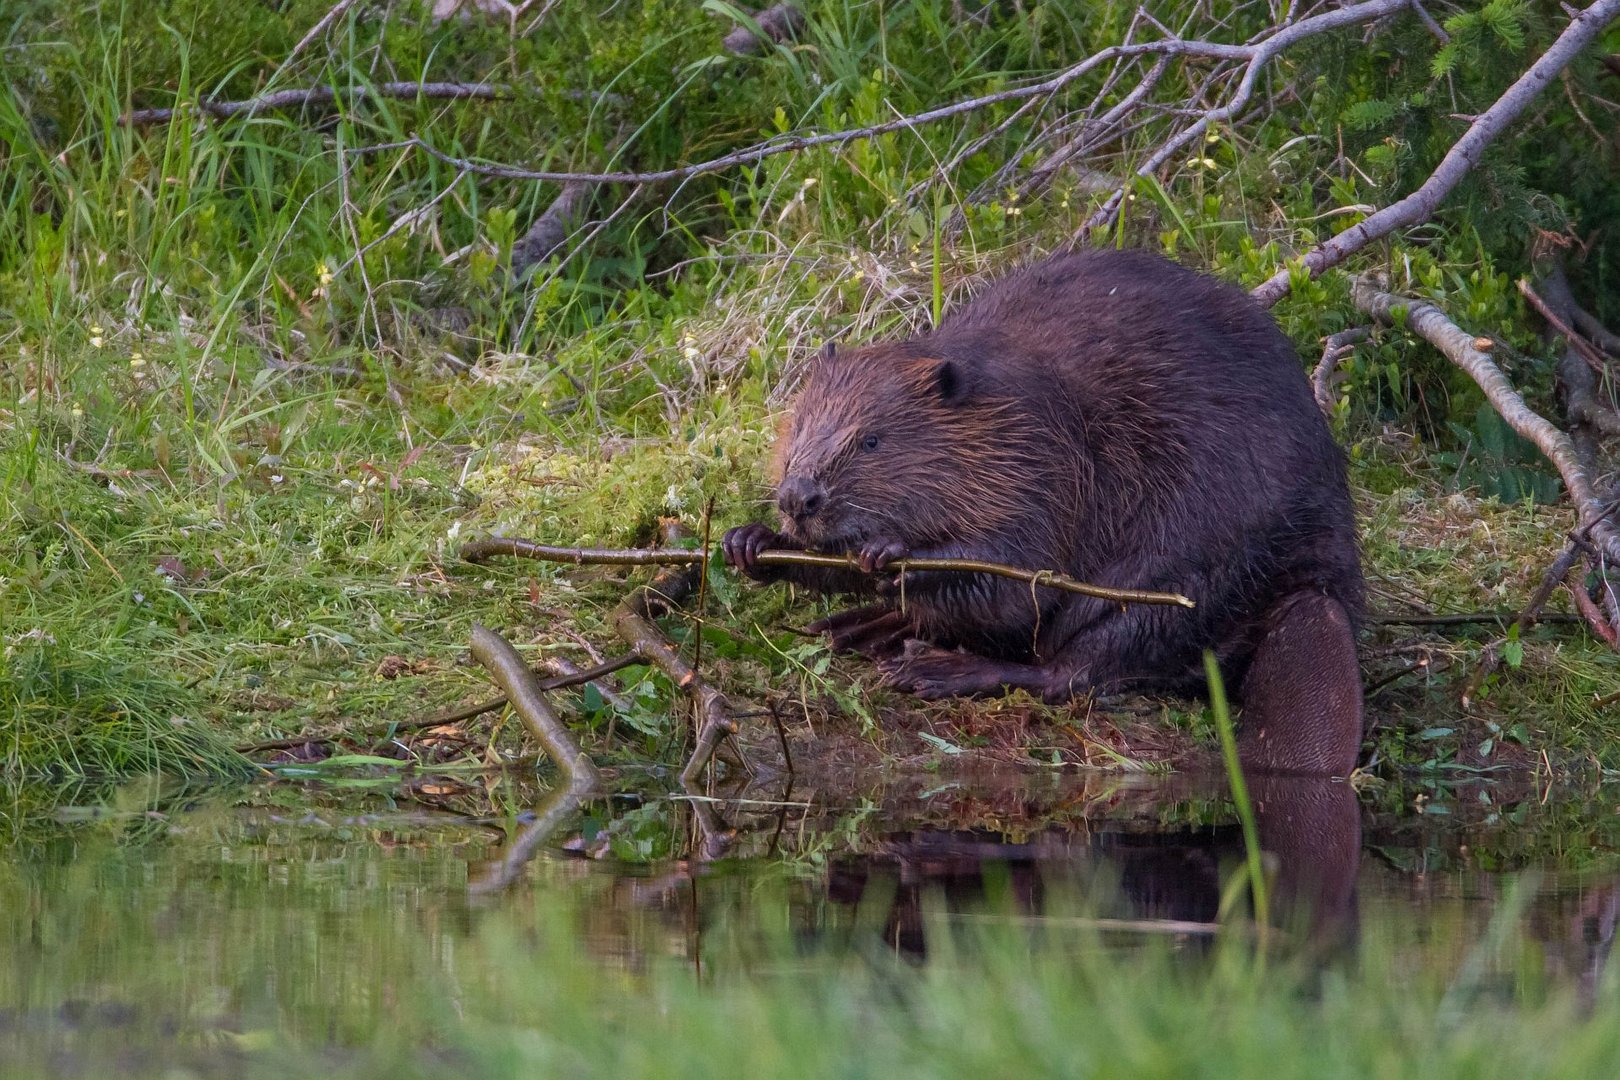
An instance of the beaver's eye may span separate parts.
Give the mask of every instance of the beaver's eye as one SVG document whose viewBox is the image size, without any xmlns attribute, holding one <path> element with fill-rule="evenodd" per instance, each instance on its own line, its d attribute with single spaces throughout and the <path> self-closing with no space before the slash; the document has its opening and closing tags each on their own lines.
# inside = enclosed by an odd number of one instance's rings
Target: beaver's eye
<svg viewBox="0 0 1620 1080">
<path fill-rule="evenodd" d="M 862 441 L 861 446 L 864 451 L 869 452 L 874 451 L 878 448 L 880 441 L 879 437 L 875 434 L 868 434 Z"/>
</svg>

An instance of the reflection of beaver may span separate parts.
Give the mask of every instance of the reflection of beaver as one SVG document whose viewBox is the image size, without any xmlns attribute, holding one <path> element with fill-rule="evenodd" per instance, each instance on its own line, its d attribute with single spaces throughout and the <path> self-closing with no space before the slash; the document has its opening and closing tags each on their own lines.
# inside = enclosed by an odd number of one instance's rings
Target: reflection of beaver
<svg viewBox="0 0 1620 1080">
<path fill-rule="evenodd" d="M 1053 258 L 1003 278 L 921 339 L 821 355 L 809 374 L 777 450 L 782 535 L 758 524 L 734 529 L 725 539 L 727 561 L 761 579 L 787 578 L 826 591 L 861 591 L 855 575 L 761 567 L 756 553 L 772 545 L 854 553 L 873 570 L 906 556 L 967 557 L 1059 571 L 1106 586 L 1184 592 L 1198 608 L 1115 604 L 982 575 L 909 572 L 880 586 L 886 602 L 823 619 L 835 645 L 875 656 L 888 683 L 930 698 L 1022 688 L 1055 702 L 1089 690 L 1201 686 L 1200 650 L 1214 648 L 1245 706 L 1245 761 L 1260 768 L 1344 774 L 1353 766 L 1361 735 L 1361 691 L 1352 628 L 1363 594 L 1343 459 L 1318 411 L 1292 346 L 1260 307 L 1232 287 L 1142 252 L 1096 251 Z"/>
</svg>

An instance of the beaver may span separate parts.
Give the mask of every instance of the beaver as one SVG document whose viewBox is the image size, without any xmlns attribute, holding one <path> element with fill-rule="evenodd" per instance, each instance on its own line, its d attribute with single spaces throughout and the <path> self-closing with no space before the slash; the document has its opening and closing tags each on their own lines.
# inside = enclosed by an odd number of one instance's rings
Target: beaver
<svg viewBox="0 0 1620 1080">
<path fill-rule="evenodd" d="M 1239 289 L 1144 251 L 1096 250 L 1057 256 L 1009 273 L 919 338 L 850 349 L 826 348 L 812 363 L 776 444 L 778 530 L 757 524 L 731 529 L 722 542 L 726 562 L 759 580 L 788 580 L 826 592 L 877 593 L 877 602 L 812 623 L 840 648 L 874 656 L 885 683 L 930 698 L 1025 690 L 1053 703 L 1091 692 L 1203 690 L 1202 652 L 1211 648 L 1242 706 L 1241 750 L 1245 765 L 1262 770 L 1344 775 L 1353 768 L 1362 737 L 1362 691 L 1354 641 L 1364 589 L 1345 462 L 1316 404 L 1295 350 L 1264 309 Z M 908 571 L 874 579 L 869 575 L 909 556 L 970 558 L 1062 572 L 1100 585 L 1185 593 L 1197 608 L 1120 604 L 981 574 Z M 756 555 L 769 546 L 852 554 L 865 573 L 761 566 Z"/>
</svg>

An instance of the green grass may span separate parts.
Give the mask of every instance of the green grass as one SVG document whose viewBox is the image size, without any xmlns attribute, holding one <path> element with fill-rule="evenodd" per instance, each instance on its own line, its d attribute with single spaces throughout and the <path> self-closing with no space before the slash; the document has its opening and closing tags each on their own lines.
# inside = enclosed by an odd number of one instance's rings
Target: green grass
<svg viewBox="0 0 1620 1080">
<path fill-rule="evenodd" d="M 1016 201 L 989 181 L 1006 161 L 1032 160 L 1031 126 L 1006 107 L 918 131 L 797 155 L 649 194 L 575 255 L 521 283 L 504 273 L 512 245 L 556 188 L 469 177 L 421 219 L 381 237 L 447 187 L 454 174 L 422 154 L 344 152 L 418 133 L 449 152 L 537 166 L 658 168 L 711 156 L 781 129 L 863 125 L 1047 72 L 1123 32 L 1125 6 L 1044 4 L 957 22 L 947 0 L 904 5 L 812 3 L 806 41 L 744 61 L 719 56 L 716 6 L 663 0 L 557 7 L 532 34 L 514 37 L 504 23 L 353 13 L 288 66 L 282 61 L 328 4 L 238 5 L 189 0 L 152 19 L 139 6 L 29 0 L 0 25 L 9 78 L 0 97 L 0 604 L 3 768 L 25 772 L 219 768 L 221 743 L 375 725 L 484 693 L 481 678 L 460 664 L 472 620 L 501 628 L 528 650 L 578 652 L 566 626 L 611 649 L 602 615 L 624 588 L 618 578 L 536 567 L 458 567 L 455 541 L 494 529 L 564 543 L 645 543 L 666 513 L 695 522 L 712 499 L 720 527 L 759 515 L 770 431 L 797 362 L 834 335 L 863 339 L 926 326 L 986 274 L 1065 243 L 1097 200 L 1067 179 L 1037 198 Z M 1246 117 L 1133 201 L 1118 236 L 1253 283 L 1322 234 L 1321 206 L 1385 200 L 1445 143 L 1405 107 L 1384 109 L 1398 146 L 1342 120 L 1355 99 L 1394 95 L 1435 50 L 1422 28 L 1404 25 L 1381 40 L 1406 66 L 1343 39 L 1301 55 L 1316 88 L 1288 109 Z M 1350 361 L 1339 426 L 1357 459 L 1371 564 L 1444 608 L 1512 605 L 1568 526 L 1561 512 L 1473 501 L 1493 463 L 1458 456 L 1479 401 L 1458 375 L 1405 334 L 1388 331 Z M 1525 221 L 1536 183 L 1553 190 L 1569 223 L 1600 218 L 1611 189 L 1571 180 L 1557 104 L 1542 129 L 1430 231 L 1365 258 L 1521 353 L 1515 374 L 1546 403 L 1550 368 L 1511 286 Z M 1528 748 L 1615 765 L 1616 721 L 1587 704 L 1620 673 L 1607 651 L 1563 630 L 1533 637 L 1521 668 L 1491 686 L 1485 721 L 1523 723 Z M 893 703 L 785 632 L 787 600 L 718 583 L 713 623 L 719 676 L 744 699 L 786 685 L 809 705 L 831 699 L 870 720 Z M 365 101 L 321 117 L 291 112 L 131 129 L 117 123 L 125 109 L 313 84 L 345 86 L 416 77 L 511 82 L 516 97 L 500 102 Z M 1352 322 L 1344 277 L 1330 274 L 1280 305 L 1277 316 L 1308 358 L 1320 336 Z M 1484 39 L 1449 92 L 1482 101 L 1519 63 L 1516 50 Z M 669 753 L 671 723 L 650 680 L 632 721 L 643 742 L 600 750 L 636 757 Z M 1448 708 L 1445 680 L 1431 696 L 1399 701 L 1385 760 L 1430 761 L 1401 715 Z M 1484 720 L 1463 717 L 1441 758 L 1488 738 Z M 1147 145 L 1145 133 L 1108 150 L 1098 167 L 1121 168 Z M 990 140 L 944 179 L 934 167 L 987 134 Z M 1599 242 L 1583 285 L 1603 281 L 1611 257 Z M 1220 32 L 1236 40 L 1260 27 L 1256 10 Z M 1433 643 L 1464 667 L 1479 645 Z M 1535 470 L 1503 447 L 1503 467 Z"/>
</svg>

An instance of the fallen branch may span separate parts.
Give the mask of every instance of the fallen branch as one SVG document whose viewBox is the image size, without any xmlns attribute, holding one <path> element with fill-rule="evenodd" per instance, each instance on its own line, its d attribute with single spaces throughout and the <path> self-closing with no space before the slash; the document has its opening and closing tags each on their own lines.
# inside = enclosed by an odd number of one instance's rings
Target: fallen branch
<svg viewBox="0 0 1620 1080">
<path fill-rule="evenodd" d="M 1314 395 L 1320 408 L 1325 415 L 1331 416 L 1334 410 L 1333 389 L 1334 375 L 1342 361 L 1354 352 L 1355 346 L 1370 337 L 1370 328 L 1360 327 L 1344 330 L 1325 338 L 1323 355 L 1314 372 L 1312 380 Z"/>
<path fill-rule="evenodd" d="M 461 722 L 505 707 L 509 701 L 504 695 L 471 705 L 463 706 L 426 716 L 399 721 L 380 729 L 356 733 L 340 732 L 283 737 L 235 747 L 237 752 L 246 754 L 278 749 L 288 749 L 312 743 L 329 743 L 348 738 L 358 741 L 375 740 L 399 733 L 433 728 Z M 540 680 L 539 689 L 549 691 L 587 684 L 627 667 L 644 663 L 636 654 L 626 654 L 587 669 L 562 671 Z M 559 665 L 567 662 L 554 660 L 547 663 Z"/>
<path fill-rule="evenodd" d="M 1576 511 L 1579 526 L 1591 535 L 1612 561 L 1620 561 L 1620 543 L 1592 486 L 1589 476 L 1569 436 L 1530 408 L 1490 356 L 1475 346 L 1479 339 L 1461 329 L 1433 304 L 1384 292 L 1364 276 L 1355 280 L 1351 297 L 1359 309 L 1385 323 L 1395 323 L 1397 308 L 1405 311 L 1407 325 L 1471 377 L 1493 407 L 1514 431 L 1537 447 L 1559 473 Z"/>
<path fill-rule="evenodd" d="M 1312 279 L 1369 244 L 1399 229 L 1418 225 L 1433 216 L 1441 202 L 1476 165 L 1484 151 L 1607 25 L 1620 15 L 1620 0 L 1599 0 L 1573 17 L 1551 46 L 1483 113 L 1476 118 L 1461 138 L 1454 144 L 1427 180 L 1412 194 L 1380 210 L 1334 236 L 1303 256 L 1302 266 Z M 1250 292 L 1253 297 L 1268 308 L 1289 293 L 1292 267 L 1285 267 Z"/>
<path fill-rule="evenodd" d="M 779 3 L 754 15 L 749 23 L 740 24 L 723 38 L 723 47 L 732 54 L 742 56 L 760 52 L 770 45 L 779 44 L 797 35 L 804 25 L 804 15 L 792 3 Z"/>
<path fill-rule="evenodd" d="M 511 253 L 511 275 L 521 280 L 534 267 L 566 247 L 578 224 L 584 217 L 596 188 L 592 184 L 573 182 L 564 185 L 555 199 L 533 223 L 523 236 L 513 243 Z"/>
<path fill-rule="evenodd" d="M 1551 329 L 1565 338 L 1565 351 L 1559 362 L 1557 373 L 1564 392 L 1564 408 L 1570 424 L 1570 435 L 1589 472 L 1594 468 L 1597 456 L 1596 435 L 1612 437 L 1620 434 L 1620 416 L 1609 403 L 1600 397 L 1599 375 L 1608 376 L 1612 374 L 1605 356 L 1570 326 L 1578 309 L 1560 264 L 1553 260 L 1541 276 L 1540 285 L 1546 294 L 1545 299 L 1525 281 L 1519 281 L 1519 290 L 1548 323 Z"/>
<path fill-rule="evenodd" d="M 1516 621 L 1523 615 L 1523 609 L 1442 614 L 1375 614 L 1367 618 L 1367 624 L 1382 626 L 1446 627 L 1492 624 L 1506 625 Z M 1584 620 L 1580 615 L 1560 612 L 1549 613 L 1543 612 L 1536 616 L 1536 622 L 1547 624 L 1581 624 Z"/>
<path fill-rule="evenodd" d="M 1197 57 L 1249 63 L 1241 93 L 1245 102 L 1261 67 L 1283 50 L 1305 38 L 1336 28 L 1361 23 L 1407 10 L 1411 0 L 1369 0 L 1301 20 L 1251 44 L 1228 44 L 1176 37 L 1111 46 L 1094 53 L 1056 75 L 1036 83 L 985 94 L 874 125 L 808 135 L 782 135 L 709 160 L 663 170 L 606 172 L 577 172 L 525 169 L 452 157 L 414 134 L 402 141 L 352 149 L 350 153 L 369 153 L 414 147 L 447 164 L 485 176 L 530 181 L 655 184 L 683 180 L 743 165 L 750 165 L 776 155 L 823 146 L 841 146 L 898 131 L 906 131 L 1004 103 L 1054 95 L 1101 66 L 1120 59 L 1145 56 Z M 1210 114 L 1175 139 L 1175 149 L 1203 132 L 1212 120 Z"/>
<path fill-rule="evenodd" d="M 569 791 L 579 793 L 595 789 L 599 784 L 599 777 L 593 764 L 546 702 L 538 681 L 512 646 L 503 638 L 476 623 L 472 628 L 471 649 L 473 657 L 488 670 L 492 679 L 504 692 L 512 707 L 566 777 Z"/>
<path fill-rule="evenodd" d="M 461 550 L 462 559 L 479 564 L 494 556 L 503 555 L 579 565 L 686 566 L 705 563 L 712 557 L 708 552 L 671 549 L 584 549 L 550 546 L 513 538 L 493 538 L 466 543 Z M 1113 588 L 1086 583 L 1052 570 L 1029 570 L 991 562 L 970 559 L 910 558 L 891 563 L 882 573 L 902 573 L 906 571 L 949 571 L 987 574 L 1125 604 L 1134 603 L 1175 605 L 1191 609 L 1196 603 L 1182 594 Z M 791 565 L 858 571 L 860 566 L 853 555 L 834 555 L 792 550 L 767 549 L 757 556 L 762 565 Z"/>
<path fill-rule="evenodd" d="M 328 107 L 342 100 L 352 104 L 368 97 L 401 100 L 499 100 L 512 96 L 514 90 L 507 86 L 485 83 L 423 82 L 396 81 L 368 85 L 363 84 L 341 89 L 328 86 L 294 88 L 266 93 L 247 99 L 222 101 L 202 99 L 194 103 L 175 107 L 132 110 L 119 118 L 120 126 L 134 126 L 167 123 L 178 117 L 196 111 L 222 120 L 239 114 L 251 116 L 263 111 L 302 108 L 313 106 Z"/>
<path fill-rule="evenodd" d="M 679 778 L 684 785 L 694 784 L 716 753 L 722 739 L 739 731 L 726 696 L 705 682 L 654 624 L 654 619 L 682 603 L 695 590 L 702 566 L 684 566 L 665 569 L 647 584 L 634 590 L 614 612 L 613 621 L 616 632 L 631 649 L 665 674 L 678 690 L 695 701 L 698 720 L 693 750 Z"/>
</svg>

